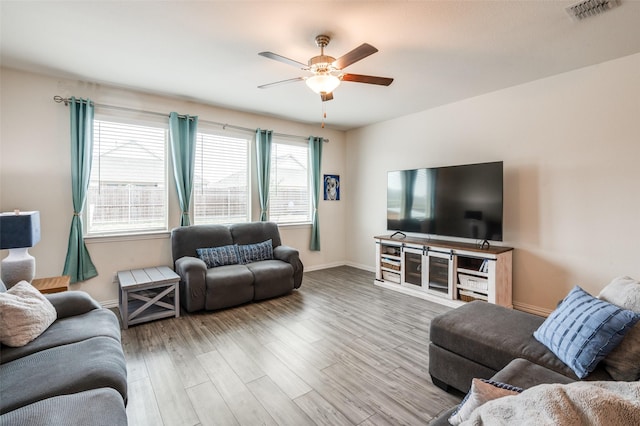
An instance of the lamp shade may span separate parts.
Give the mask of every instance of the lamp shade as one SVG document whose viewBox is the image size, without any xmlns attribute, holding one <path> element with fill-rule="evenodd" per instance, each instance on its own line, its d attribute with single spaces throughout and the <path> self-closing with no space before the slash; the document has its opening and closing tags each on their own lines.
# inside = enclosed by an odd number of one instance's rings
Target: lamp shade
<svg viewBox="0 0 640 426">
<path fill-rule="evenodd" d="M 308 87 L 316 93 L 331 93 L 334 89 L 338 87 L 340 83 L 340 79 L 334 75 L 328 74 L 317 74 L 313 76 L 306 79 L 306 83 Z"/>
<path fill-rule="evenodd" d="M 0 213 L 0 249 L 28 248 L 33 246 L 40 241 L 40 216 L 38 211 L 32 211 L 30 212 L 20 212 Z"/>
</svg>

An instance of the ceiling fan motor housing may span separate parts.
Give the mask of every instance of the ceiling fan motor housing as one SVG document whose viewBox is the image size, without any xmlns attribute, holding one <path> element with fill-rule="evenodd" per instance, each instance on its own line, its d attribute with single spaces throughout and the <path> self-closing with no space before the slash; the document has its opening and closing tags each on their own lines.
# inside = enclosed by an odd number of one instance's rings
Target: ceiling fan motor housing
<svg viewBox="0 0 640 426">
<path fill-rule="evenodd" d="M 308 63 L 310 70 L 314 73 L 328 73 L 336 70 L 332 64 L 336 60 L 334 57 L 326 55 L 320 55 L 311 58 Z"/>
</svg>

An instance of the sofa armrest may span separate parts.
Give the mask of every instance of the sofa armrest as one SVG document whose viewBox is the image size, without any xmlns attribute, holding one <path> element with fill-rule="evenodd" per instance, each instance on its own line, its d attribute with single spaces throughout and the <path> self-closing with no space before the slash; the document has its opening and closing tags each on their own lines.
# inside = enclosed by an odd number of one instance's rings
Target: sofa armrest
<svg viewBox="0 0 640 426">
<path fill-rule="evenodd" d="M 281 260 L 289 263 L 293 262 L 297 259 L 299 259 L 299 254 L 298 250 L 288 246 L 281 245 L 273 248 L 273 255 L 275 259 Z"/>
<path fill-rule="evenodd" d="M 188 312 L 194 312 L 205 308 L 206 284 L 206 274 L 207 268 L 205 262 L 198 258 L 189 256 L 185 256 L 175 260 L 175 271 L 181 277 L 180 288 L 180 298 L 183 305 Z"/>
<path fill-rule="evenodd" d="M 50 294 L 46 294 L 45 297 L 49 300 L 56 310 L 58 319 L 60 319 L 83 314 L 95 309 L 100 309 L 101 305 L 85 292 L 81 291 L 67 291 Z"/>
<path fill-rule="evenodd" d="M 284 261 L 292 265 L 294 272 L 294 288 L 299 288 L 301 284 L 303 275 L 303 265 L 300 259 L 298 250 L 288 246 L 280 245 L 273 249 L 273 254 L 275 259 Z"/>
</svg>

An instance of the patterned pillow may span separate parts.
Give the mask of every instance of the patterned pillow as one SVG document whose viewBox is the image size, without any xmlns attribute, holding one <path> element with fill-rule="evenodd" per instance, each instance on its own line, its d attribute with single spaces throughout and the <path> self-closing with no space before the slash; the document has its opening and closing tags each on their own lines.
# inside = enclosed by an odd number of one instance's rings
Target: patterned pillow
<svg viewBox="0 0 640 426">
<path fill-rule="evenodd" d="M 595 298 L 576 285 L 569 293 L 561 303 L 534 333 L 534 337 L 548 348 L 562 361 L 572 369 L 579 378 L 584 378 L 621 342 L 625 335 L 640 319 L 640 315 Z"/>
<path fill-rule="evenodd" d="M 240 261 L 242 264 L 246 264 L 251 263 L 256 261 L 269 260 L 273 259 L 273 251 L 272 240 L 270 239 L 263 242 L 254 244 L 242 245 L 238 246 Z"/>
<path fill-rule="evenodd" d="M 239 263 L 238 245 L 229 245 L 210 248 L 200 248 L 196 250 L 199 258 L 205 262 L 207 268 L 212 268 L 227 265 L 238 264 Z"/>
<path fill-rule="evenodd" d="M 490 380 L 473 378 L 470 390 L 458 407 L 452 414 L 448 420 L 451 425 L 458 425 L 467 420 L 473 411 L 484 403 L 501 397 L 506 396 L 516 395 L 524 391 L 522 388 Z"/>
</svg>

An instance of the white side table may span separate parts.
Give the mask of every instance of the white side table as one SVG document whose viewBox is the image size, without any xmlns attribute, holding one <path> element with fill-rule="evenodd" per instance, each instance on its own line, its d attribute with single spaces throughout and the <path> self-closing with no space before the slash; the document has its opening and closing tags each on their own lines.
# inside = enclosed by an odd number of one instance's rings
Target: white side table
<svg viewBox="0 0 640 426">
<path fill-rule="evenodd" d="M 163 266 L 121 271 L 117 273 L 120 288 L 119 297 L 119 307 L 125 330 L 131 325 L 168 317 L 179 317 L 180 312 L 179 293 L 179 285 L 180 277 L 168 267 Z"/>
</svg>

